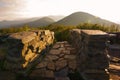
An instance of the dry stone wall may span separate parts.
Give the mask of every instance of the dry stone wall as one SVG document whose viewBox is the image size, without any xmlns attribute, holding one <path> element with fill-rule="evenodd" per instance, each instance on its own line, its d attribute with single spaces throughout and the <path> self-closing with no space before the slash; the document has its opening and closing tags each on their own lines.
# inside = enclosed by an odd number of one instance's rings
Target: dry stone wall
<svg viewBox="0 0 120 80">
<path fill-rule="evenodd" d="M 70 35 L 71 43 L 72 43 L 75 48 L 76 46 L 77 52 L 77 63 L 78 69 L 80 73 L 85 80 L 109 80 L 109 74 L 107 68 L 108 70 L 109 65 L 109 61 L 106 49 L 106 45 L 105 44 L 107 40 L 108 36 L 108 34 L 102 31 L 98 30 L 86 30 L 74 29 L 70 31 Z"/>
<path fill-rule="evenodd" d="M 47 78 L 47 80 L 66 80 L 70 80 L 68 76 L 68 75 L 73 74 L 76 72 L 76 49 L 70 45 L 67 41 L 63 41 L 61 42 L 56 42 L 53 46 L 49 52 L 50 53 L 47 53 L 44 59 L 34 68 L 29 76 L 31 80 L 46 80 L 45 78 Z M 74 80 L 79 80 L 75 78 L 74 78 Z"/>
<path fill-rule="evenodd" d="M 11 70 L 17 72 L 22 71 L 26 72 L 30 70 L 33 66 L 34 65 L 41 60 L 39 59 L 45 56 L 40 56 L 43 55 L 48 52 L 49 48 L 49 46 L 53 43 L 54 39 L 54 32 L 52 32 L 48 30 L 34 30 L 36 31 L 32 31 L 24 32 L 14 33 L 8 36 L 8 39 L 7 37 L 6 41 L 8 44 L 6 58 L 4 65 L 5 69 Z"/>
</svg>

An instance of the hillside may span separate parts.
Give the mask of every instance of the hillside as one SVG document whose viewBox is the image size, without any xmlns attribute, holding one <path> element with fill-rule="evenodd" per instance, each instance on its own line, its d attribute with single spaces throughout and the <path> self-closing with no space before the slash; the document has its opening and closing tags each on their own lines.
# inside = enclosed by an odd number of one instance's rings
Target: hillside
<svg viewBox="0 0 120 80">
<path fill-rule="evenodd" d="M 55 15 L 57 16 L 51 15 L 50 16 L 46 16 L 48 17 L 54 20 L 54 21 L 58 21 L 64 18 L 66 16 L 60 15 Z"/>
<path fill-rule="evenodd" d="M 12 27 L 23 24 L 37 20 L 39 18 L 29 18 L 27 19 L 15 20 L 10 21 L 8 20 L 0 21 L 0 28 L 5 28 Z"/>
<path fill-rule="evenodd" d="M 88 13 L 82 12 L 77 12 L 75 13 L 74 13 L 66 17 L 61 20 L 60 20 L 54 24 L 67 25 L 71 25 L 75 26 L 82 23 L 87 23 L 100 24 L 109 25 L 116 24 L 107 20 L 103 19 L 100 18 L 95 16 Z"/>
<path fill-rule="evenodd" d="M 37 17 L 25 19 L 17 20 L 10 21 L 4 20 L 5 21 L 0 21 L 0 28 L 4 28 L 13 27 L 18 27 L 26 25 L 28 25 L 32 27 L 45 26 L 55 22 L 55 21 L 57 17 L 57 20 L 62 18 L 56 16 L 52 16 L 50 19 L 48 15 L 48 17 L 44 17 L 40 18 L 42 17 Z"/>
<path fill-rule="evenodd" d="M 22 25 L 27 25 L 33 27 L 45 26 L 55 22 L 54 20 L 48 17 L 45 17 L 41 18 L 37 20 L 27 23 L 26 23 Z"/>
<path fill-rule="evenodd" d="M 5 28 L 14 27 L 25 26 L 23 25 L 27 24 L 31 26 L 36 26 L 34 27 L 39 26 L 43 26 L 48 25 L 55 22 L 56 21 L 57 21 L 64 18 L 64 16 L 60 15 L 49 15 L 51 16 L 37 17 L 30 18 L 17 20 L 13 20 L 9 21 L 11 20 L 6 20 L 0 21 L 0 28 Z"/>
</svg>

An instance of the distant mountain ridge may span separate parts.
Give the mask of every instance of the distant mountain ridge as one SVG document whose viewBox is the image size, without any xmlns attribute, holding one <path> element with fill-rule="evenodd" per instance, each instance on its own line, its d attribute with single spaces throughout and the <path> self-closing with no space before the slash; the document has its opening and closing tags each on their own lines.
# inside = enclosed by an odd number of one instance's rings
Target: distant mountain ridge
<svg viewBox="0 0 120 80">
<path fill-rule="evenodd" d="M 24 24 L 30 22 L 31 22 L 38 19 L 39 18 L 29 18 L 31 19 L 27 19 L 15 20 L 9 21 L 5 20 L 0 22 L 0 28 L 3 28 L 14 27 L 18 25 Z"/>
<path fill-rule="evenodd" d="M 109 25 L 116 24 L 116 23 L 103 19 L 100 18 L 95 16 L 88 13 L 82 12 L 77 12 L 73 13 L 70 15 L 66 17 L 61 20 L 59 20 L 59 21 L 54 23 L 54 24 L 67 25 L 71 25 L 75 26 L 80 24 L 83 23 L 87 23 L 100 24 Z"/>
<path fill-rule="evenodd" d="M 98 24 L 106 25 L 110 26 L 108 25 L 114 25 L 112 24 L 119 25 L 115 23 L 104 19 L 102 19 L 91 14 L 83 12 L 74 12 L 76 13 L 72 13 L 72 14 L 65 17 L 63 16 L 53 16 L 39 17 L 32 18 L 19 20 L 9 21 L 0 21 L 0 28 L 13 27 L 20 27 L 26 25 L 33 27 L 48 26 L 46 25 L 54 24 L 58 24 L 68 26 L 76 26 L 82 23 L 83 25 L 83 23 L 87 23 Z"/>
<path fill-rule="evenodd" d="M 55 16 L 49 15 L 51 16 L 46 16 L 48 17 L 54 20 L 54 21 L 58 21 L 64 18 L 66 16 L 61 15 Z"/>
<path fill-rule="evenodd" d="M 56 21 L 57 21 L 63 18 L 65 16 L 58 16 L 60 15 L 56 16 L 58 15 L 54 16 L 55 15 L 51 16 L 39 17 L 37 17 L 31 18 L 18 20 L 14 20 L 10 21 L 8 20 L 0 21 L 0 28 L 4 28 L 13 27 L 18 27 L 26 25 L 30 25 L 32 27 L 45 26 L 55 22 Z"/>
<path fill-rule="evenodd" d="M 54 20 L 48 17 L 44 17 L 42 18 L 41 18 L 37 20 L 27 23 L 26 23 L 22 25 L 27 25 L 33 27 L 35 27 L 46 26 L 55 22 Z"/>
</svg>

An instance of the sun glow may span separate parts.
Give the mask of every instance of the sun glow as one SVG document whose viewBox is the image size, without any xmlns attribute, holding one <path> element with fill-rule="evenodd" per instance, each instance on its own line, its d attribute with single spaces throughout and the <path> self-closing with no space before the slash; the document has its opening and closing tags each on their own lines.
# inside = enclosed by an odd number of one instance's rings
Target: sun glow
<svg viewBox="0 0 120 80">
<path fill-rule="evenodd" d="M 30 17 L 40 16 L 40 11 L 42 11 L 41 3 L 40 0 L 29 0 L 26 4 L 26 15 Z"/>
<path fill-rule="evenodd" d="M 25 2 L 25 6 L 22 10 L 24 11 L 21 11 L 18 13 L 24 17 L 37 17 L 41 16 L 56 15 L 64 15 L 66 16 L 72 13 L 79 11 L 86 12 L 96 16 L 99 16 L 101 18 L 106 19 L 116 22 L 118 22 L 120 19 L 119 20 L 120 13 L 119 9 L 118 11 L 120 0 L 23 0 L 27 2 Z"/>
</svg>

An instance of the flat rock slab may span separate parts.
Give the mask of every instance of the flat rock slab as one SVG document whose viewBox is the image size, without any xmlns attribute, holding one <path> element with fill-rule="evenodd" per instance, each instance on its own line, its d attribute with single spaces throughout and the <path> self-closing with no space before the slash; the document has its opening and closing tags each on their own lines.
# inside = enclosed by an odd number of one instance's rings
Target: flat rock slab
<svg viewBox="0 0 120 80">
<path fill-rule="evenodd" d="M 82 34 L 83 33 L 90 35 L 106 35 L 107 33 L 100 30 L 82 30 Z"/>
<path fill-rule="evenodd" d="M 18 32 L 20 33 L 15 33 L 9 36 L 9 39 L 16 40 L 21 40 L 22 43 L 26 43 L 34 39 L 36 35 L 34 32 Z"/>
</svg>

